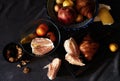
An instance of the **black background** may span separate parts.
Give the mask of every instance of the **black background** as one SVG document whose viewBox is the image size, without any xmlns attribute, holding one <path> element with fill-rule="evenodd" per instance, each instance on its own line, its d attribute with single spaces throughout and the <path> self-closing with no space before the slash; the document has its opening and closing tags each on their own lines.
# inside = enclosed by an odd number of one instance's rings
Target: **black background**
<svg viewBox="0 0 120 81">
<path fill-rule="evenodd" d="M 12 41 L 16 41 L 20 39 L 21 33 L 25 29 L 25 25 L 33 21 L 37 20 L 41 18 L 47 18 L 47 9 L 46 11 L 47 0 L 0 0 L 0 81 L 22 81 L 49 81 L 49 79 L 47 77 L 47 69 L 43 69 L 43 67 L 49 63 L 50 61 L 48 58 L 52 59 L 49 57 L 37 58 L 33 58 L 30 64 L 26 65 L 31 68 L 31 72 L 27 74 L 24 74 L 22 71 L 23 68 L 20 69 L 15 66 L 19 63 L 10 63 L 5 60 L 2 55 L 2 51 L 5 45 L 10 42 Z M 86 70 L 86 72 L 82 74 L 75 78 L 71 74 L 68 70 L 70 70 L 66 67 L 64 67 L 64 63 L 60 70 L 58 74 L 56 79 L 53 81 L 68 81 L 66 80 L 73 81 L 119 81 L 120 79 L 120 56 L 120 52 L 119 51 L 115 53 L 111 53 L 107 51 L 101 50 L 101 52 L 100 53 L 109 55 L 107 56 L 110 56 L 106 58 L 108 59 L 102 60 L 102 57 L 99 62 L 102 61 L 103 61 L 101 65 L 98 68 L 97 65 L 100 64 L 96 62 L 93 64 L 91 69 Z M 99 0 L 99 3 L 103 3 L 111 6 L 111 10 L 110 11 L 115 21 L 115 22 L 113 25 L 109 26 L 104 26 L 100 23 L 102 22 L 94 23 L 90 24 L 87 29 L 88 29 L 88 31 L 98 33 L 95 35 L 93 35 L 97 38 L 102 37 L 105 33 L 106 31 L 110 33 L 110 35 L 102 39 L 105 45 L 106 45 L 110 42 L 117 42 L 120 47 L 120 44 L 120 19 L 120 14 L 119 10 L 120 6 L 119 0 Z M 61 33 L 62 37 L 63 40 L 71 36 L 73 36 L 77 38 L 77 35 L 80 36 L 82 36 L 82 32 L 80 35 L 78 35 L 78 33 L 73 33 L 76 31 L 69 31 L 66 35 L 66 31 L 63 30 L 65 29 L 61 29 Z M 64 49 L 60 47 L 61 48 L 59 49 L 57 54 L 61 56 L 63 52 L 60 50 Z M 86 29 L 82 29 L 78 32 L 86 31 Z M 70 33 L 69 35 L 67 34 Z"/>
</svg>

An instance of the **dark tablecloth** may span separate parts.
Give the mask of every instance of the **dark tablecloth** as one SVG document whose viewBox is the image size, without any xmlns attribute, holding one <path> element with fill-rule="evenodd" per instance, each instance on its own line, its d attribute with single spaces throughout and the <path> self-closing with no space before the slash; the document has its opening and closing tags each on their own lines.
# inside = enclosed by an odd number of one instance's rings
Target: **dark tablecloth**
<svg viewBox="0 0 120 81">
<path fill-rule="evenodd" d="M 0 0 L 0 81 L 49 81 L 48 77 L 47 76 L 47 69 L 43 69 L 43 67 L 49 63 L 51 61 L 47 58 L 51 58 L 49 57 L 37 58 L 33 58 L 31 62 L 27 66 L 31 68 L 31 72 L 27 74 L 25 74 L 22 72 L 23 68 L 18 68 L 15 66 L 19 63 L 10 63 L 8 62 L 3 58 L 2 51 L 5 45 L 10 42 L 19 40 L 21 35 L 21 32 L 25 29 L 25 25 L 33 21 L 37 20 L 41 18 L 46 18 L 50 19 L 48 17 L 46 8 L 47 0 Z M 112 58 L 111 56 L 106 59 L 100 66 L 96 68 L 97 63 L 98 62 L 94 63 L 93 67 L 85 72 L 86 73 L 81 74 L 77 77 L 73 77 L 70 72 L 70 71 L 66 70 L 69 68 L 62 66 L 64 67 L 61 67 L 59 72 L 57 76 L 54 81 L 97 81 L 120 81 L 120 53 L 119 51 L 115 53 L 106 52 L 102 52 L 106 54 L 112 55 Z M 115 22 L 113 25 L 109 26 L 102 27 L 101 23 L 93 23 L 89 26 L 94 26 L 92 27 L 97 28 L 99 27 L 103 30 L 109 31 L 109 29 L 112 33 L 110 40 L 112 41 L 116 41 L 119 45 L 120 47 L 120 14 L 119 10 L 120 6 L 119 0 L 100 0 L 97 2 L 102 3 L 112 6 L 110 11 L 112 15 L 115 20 Z M 62 54 L 64 52 L 60 51 L 61 50 L 63 48 L 59 49 L 59 50 L 58 54 Z M 99 32 L 99 30 L 96 30 L 96 32 Z M 62 35 L 64 34 L 61 30 Z M 106 43 L 109 42 L 107 39 Z M 65 38 L 63 35 L 63 39 Z M 102 62 L 102 57 L 101 60 Z"/>
</svg>

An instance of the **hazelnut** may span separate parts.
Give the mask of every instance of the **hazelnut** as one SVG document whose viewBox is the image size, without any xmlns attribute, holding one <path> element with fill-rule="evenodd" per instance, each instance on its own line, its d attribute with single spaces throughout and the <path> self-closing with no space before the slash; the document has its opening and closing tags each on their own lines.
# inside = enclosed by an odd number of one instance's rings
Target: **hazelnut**
<svg viewBox="0 0 120 81">
<path fill-rule="evenodd" d="M 9 60 L 10 62 L 14 62 L 15 59 L 12 57 L 10 57 Z"/>
<path fill-rule="evenodd" d="M 21 64 L 17 64 L 17 67 L 20 68 L 22 67 Z"/>
<path fill-rule="evenodd" d="M 28 67 L 24 67 L 23 72 L 24 73 L 26 74 L 30 72 L 30 68 Z"/>
<path fill-rule="evenodd" d="M 22 60 L 21 63 L 21 65 L 26 65 L 27 64 L 26 61 Z"/>
</svg>

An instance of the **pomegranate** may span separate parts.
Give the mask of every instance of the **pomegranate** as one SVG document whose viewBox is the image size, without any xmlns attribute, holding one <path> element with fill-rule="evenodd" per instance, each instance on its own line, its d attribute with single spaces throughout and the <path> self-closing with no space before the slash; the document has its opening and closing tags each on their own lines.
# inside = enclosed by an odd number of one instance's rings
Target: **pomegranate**
<svg viewBox="0 0 120 81">
<path fill-rule="evenodd" d="M 59 9 L 58 14 L 58 20 L 64 24 L 68 25 L 69 24 L 73 23 L 74 22 L 76 18 L 76 14 L 75 10 L 71 7 L 63 7 Z"/>
</svg>

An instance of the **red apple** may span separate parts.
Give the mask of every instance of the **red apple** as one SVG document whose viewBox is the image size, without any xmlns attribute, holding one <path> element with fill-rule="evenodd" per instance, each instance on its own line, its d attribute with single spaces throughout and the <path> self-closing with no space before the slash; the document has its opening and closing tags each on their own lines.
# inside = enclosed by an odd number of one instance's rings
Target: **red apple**
<svg viewBox="0 0 120 81">
<path fill-rule="evenodd" d="M 68 24 L 66 25 L 73 23 L 74 22 L 76 18 L 76 14 L 75 10 L 71 7 L 63 7 L 59 9 L 58 14 L 58 20 L 64 24 Z"/>
</svg>

